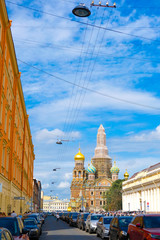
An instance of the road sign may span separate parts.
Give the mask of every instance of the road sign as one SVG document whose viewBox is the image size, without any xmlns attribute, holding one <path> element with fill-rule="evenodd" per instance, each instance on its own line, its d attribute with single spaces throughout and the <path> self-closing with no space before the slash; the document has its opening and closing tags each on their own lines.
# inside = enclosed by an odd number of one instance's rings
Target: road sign
<svg viewBox="0 0 160 240">
<path fill-rule="evenodd" d="M 14 197 L 14 200 L 25 200 L 25 197 Z"/>
<path fill-rule="evenodd" d="M 0 183 L 0 192 L 2 192 L 2 183 Z"/>
</svg>

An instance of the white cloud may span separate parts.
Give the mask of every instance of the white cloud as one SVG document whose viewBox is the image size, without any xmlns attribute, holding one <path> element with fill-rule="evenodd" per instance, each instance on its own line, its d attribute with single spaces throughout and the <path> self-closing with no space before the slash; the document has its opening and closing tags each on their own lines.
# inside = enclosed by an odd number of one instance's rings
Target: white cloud
<svg viewBox="0 0 160 240">
<path fill-rule="evenodd" d="M 52 143 L 56 141 L 58 139 L 62 139 L 64 138 L 64 140 L 68 140 L 69 139 L 65 139 L 66 137 L 66 133 L 65 133 L 62 131 L 58 129 L 55 129 L 50 131 L 46 129 L 43 129 L 39 131 L 36 134 L 36 139 L 39 141 L 46 141 L 48 143 Z M 79 139 L 80 137 L 80 132 L 76 131 L 76 132 L 73 131 L 69 133 L 67 135 L 71 136 L 70 137 L 69 141 L 71 139 Z"/>
<path fill-rule="evenodd" d="M 70 187 L 70 183 L 68 182 L 60 182 L 60 185 L 59 183 L 58 188 L 65 189 L 65 188 L 69 188 Z"/>
<path fill-rule="evenodd" d="M 43 190 L 45 190 L 49 188 L 49 184 L 47 183 L 48 184 L 43 184 L 42 187 Z"/>
<path fill-rule="evenodd" d="M 150 141 L 150 142 L 158 140 L 160 140 L 160 125 L 158 125 L 155 130 L 149 131 L 144 132 L 146 133 L 142 133 L 138 134 L 131 138 L 131 142 L 132 140 L 134 141 L 141 142 L 141 141 L 145 142 L 143 141 L 147 142 Z"/>
</svg>

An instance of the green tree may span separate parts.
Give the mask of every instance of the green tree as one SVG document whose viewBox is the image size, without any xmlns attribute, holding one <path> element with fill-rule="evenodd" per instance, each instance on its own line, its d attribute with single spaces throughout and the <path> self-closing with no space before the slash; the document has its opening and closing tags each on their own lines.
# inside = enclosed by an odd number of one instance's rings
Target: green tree
<svg viewBox="0 0 160 240">
<path fill-rule="evenodd" d="M 113 183 L 111 188 L 106 192 L 105 199 L 106 204 L 105 206 L 105 210 L 108 211 L 114 211 L 121 210 L 122 208 L 122 182 L 125 181 L 120 179 L 113 182 Z"/>
</svg>

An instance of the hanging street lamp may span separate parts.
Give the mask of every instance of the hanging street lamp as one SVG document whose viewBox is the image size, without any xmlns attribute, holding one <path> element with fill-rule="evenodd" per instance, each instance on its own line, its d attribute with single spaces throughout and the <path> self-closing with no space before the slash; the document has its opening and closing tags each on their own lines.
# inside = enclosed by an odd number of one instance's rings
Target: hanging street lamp
<svg viewBox="0 0 160 240">
<path fill-rule="evenodd" d="M 75 16 L 82 17 L 86 17 L 90 16 L 91 12 L 90 11 L 85 5 L 86 4 L 82 3 L 80 4 L 73 9 L 72 12 Z"/>
</svg>

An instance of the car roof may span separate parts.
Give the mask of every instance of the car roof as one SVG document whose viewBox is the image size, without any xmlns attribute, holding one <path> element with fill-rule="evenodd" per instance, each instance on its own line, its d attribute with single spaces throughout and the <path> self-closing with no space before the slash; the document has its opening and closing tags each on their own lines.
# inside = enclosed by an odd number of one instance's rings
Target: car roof
<svg viewBox="0 0 160 240">
<path fill-rule="evenodd" d="M 101 216 L 104 218 L 113 218 L 113 216 L 103 216 L 105 217 Z"/>
<path fill-rule="evenodd" d="M 141 216 L 146 216 L 147 217 L 151 216 L 151 217 L 155 216 L 159 216 L 160 218 L 160 214 L 139 214 L 134 217 Z"/>
</svg>

